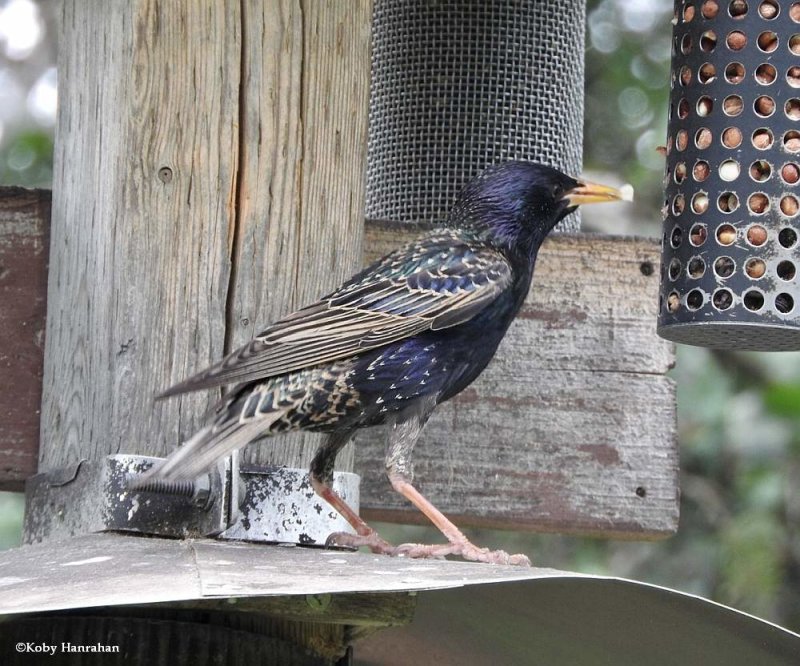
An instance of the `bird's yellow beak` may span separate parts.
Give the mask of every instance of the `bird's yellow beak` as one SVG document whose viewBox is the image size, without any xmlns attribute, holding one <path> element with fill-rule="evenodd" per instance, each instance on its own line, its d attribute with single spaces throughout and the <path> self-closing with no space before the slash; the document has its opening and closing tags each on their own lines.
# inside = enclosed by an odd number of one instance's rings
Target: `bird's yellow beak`
<svg viewBox="0 0 800 666">
<path fill-rule="evenodd" d="M 630 185 L 626 185 L 618 189 L 613 187 L 593 183 L 580 180 L 578 186 L 569 191 L 564 194 L 563 199 L 569 202 L 569 206 L 576 206 L 586 204 L 616 201 L 633 201 L 633 189 Z"/>
</svg>

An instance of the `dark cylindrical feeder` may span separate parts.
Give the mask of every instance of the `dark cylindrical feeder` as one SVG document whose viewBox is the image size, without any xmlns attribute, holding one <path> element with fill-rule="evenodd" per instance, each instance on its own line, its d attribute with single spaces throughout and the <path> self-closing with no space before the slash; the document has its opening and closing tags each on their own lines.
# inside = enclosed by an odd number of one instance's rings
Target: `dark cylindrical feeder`
<svg viewBox="0 0 800 666">
<path fill-rule="evenodd" d="M 490 164 L 511 159 L 542 161 L 573 175 L 581 171 L 583 119 L 585 0 L 520 2 L 516 0 L 375 0 L 373 22 L 373 49 L 366 201 L 367 218 L 415 222 L 435 222 L 444 219 L 462 185 Z M 579 220 L 573 214 L 561 228 L 577 229 Z"/>
<path fill-rule="evenodd" d="M 665 186 L 662 275 L 658 333 L 667 339 L 696 345 L 753 350 L 800 350 L 800 293 L 797 274 L 800 221 L 800 4 L 773 0 L 676 0 L 675 9 L 670 105 Z"/>
</svg>

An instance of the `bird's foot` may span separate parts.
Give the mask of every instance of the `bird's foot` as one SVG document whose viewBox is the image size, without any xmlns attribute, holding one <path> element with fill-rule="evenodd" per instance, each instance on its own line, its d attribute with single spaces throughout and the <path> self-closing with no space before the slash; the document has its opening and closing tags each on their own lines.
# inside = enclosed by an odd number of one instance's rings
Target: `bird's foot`
<svg viewBox="0 0 800 666">
<path fill-rule="evenodd" d="M 513 565 L 531 567 L 531 562 L 527 556 L 520 554 L 509 554 L 504 551 L 478 547 L 468 541 L 443 544 L 437 544 L 431 545 L 408 543 L 400 545 L 393 549 L 391 555 L 415 558 L 443 558 L 449 555 L 455 555 L 469 561 L 494 564 Z"/>
<path fill-rule="evenodd" d="M 383 539 L 374 530 L 366 535 L 362 535 L 343 532 L 338 532 L 330 534 L 326 541 L 326 547 L 342 547 L 356 549 L 363 547 L 368 547 L 374 554 L 393 554 L 395 547 Z"/>
</svg>

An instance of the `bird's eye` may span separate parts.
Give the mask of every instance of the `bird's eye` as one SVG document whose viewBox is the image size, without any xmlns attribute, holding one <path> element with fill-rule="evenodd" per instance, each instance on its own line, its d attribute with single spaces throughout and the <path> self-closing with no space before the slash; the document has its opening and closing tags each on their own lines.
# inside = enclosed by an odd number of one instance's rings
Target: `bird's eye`
<svg viewBox="0 0 800 666">
<path fill-rule="evenodd" d="M 556 184 L 552 186 L 552 195 L 555 200 L 559 200 L 562 196 L 564 191 L 561 185 Z"/>
</svg>

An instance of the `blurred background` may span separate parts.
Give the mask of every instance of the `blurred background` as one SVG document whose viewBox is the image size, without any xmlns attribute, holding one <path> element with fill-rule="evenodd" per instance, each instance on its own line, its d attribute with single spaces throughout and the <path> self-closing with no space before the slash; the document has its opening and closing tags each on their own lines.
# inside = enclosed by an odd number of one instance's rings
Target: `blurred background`
<svg viewBox="0 0 800 666">
<path fill-rule="evenodd" d="M 677 367 L 671 373 L 678 386 L 679 435 L 681 451 L 681 525 L 678 535 L 665 541 L 639 543 L 557 536 L 468 531 L 477 542 L 531 554 L 536 564 L 591 573 L 617 575 L 663 585 L 714 599 L 800 632 L 800 409 L 800 353 L 769 354 L 724 352 L 679 346 Z M 585 172 L 600 182 L 632 182 L 638 198 L 634 206 L 588 208 L 583 214 L 584 229 L 659 237 L 663 158 L 655 148 L 665 142 L 672 0 L 588 0 L 586 80 Z M 28 0 L 0 0 L 0 184 L 50 188 L 56 100 L 56 22 L 59 3 Z M 21 495 L 0 492 L 0 549 L 19 545 L 23 503 Z M 393 541 L 428 541 L 438 537 L 424 528 L 382 525 L 378 528 Z"/>
</svg>

